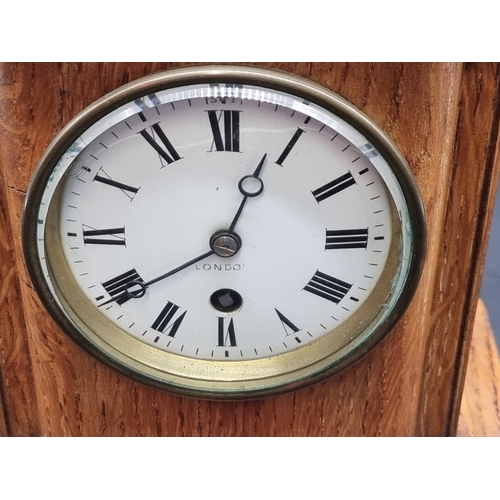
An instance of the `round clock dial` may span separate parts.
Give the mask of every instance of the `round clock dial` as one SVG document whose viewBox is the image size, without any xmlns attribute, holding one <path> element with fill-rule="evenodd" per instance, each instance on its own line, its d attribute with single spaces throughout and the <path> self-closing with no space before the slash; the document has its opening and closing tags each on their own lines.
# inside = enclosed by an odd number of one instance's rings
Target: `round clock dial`
<svg viewBox="0 0 500 500">
<path fill-rule="evenodd" d="M 390 330 L 409 302 L 420 273 L 425 245 L 425 226 L 419 195 L 405 161 L 381 131 L 349 103 L 310 82 L 280 73 L 239 67 L 208 67 L 165 72 L 127 85 L 87 109 L 62 131 L 39 164 L 26 202 L 24 240 L 28 265 L 36 285 L 49 310 L 72 337 L 101 360 L 142 381 L 183 394 L 211 397 L 257 397 L 299 387 L 342 369 L 359 358 Z"/>
</svg>

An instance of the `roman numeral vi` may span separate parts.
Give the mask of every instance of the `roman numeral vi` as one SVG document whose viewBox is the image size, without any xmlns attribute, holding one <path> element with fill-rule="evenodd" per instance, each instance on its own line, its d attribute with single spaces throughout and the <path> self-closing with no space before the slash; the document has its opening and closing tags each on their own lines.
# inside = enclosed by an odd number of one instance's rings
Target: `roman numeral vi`
<svg viewBox="0 0 500 500">
<path fill-rule="evenodd" d="M 227 347 L 229 346 L 233 347 L 237 345 L 236 342 L 235 330 L 234 325 L 233 318 L 231 318 L 228 327 L 227 331 L 224 330 L 224 325 L 225 317 L 218 317 L 218 347 Z"/>
</svg>

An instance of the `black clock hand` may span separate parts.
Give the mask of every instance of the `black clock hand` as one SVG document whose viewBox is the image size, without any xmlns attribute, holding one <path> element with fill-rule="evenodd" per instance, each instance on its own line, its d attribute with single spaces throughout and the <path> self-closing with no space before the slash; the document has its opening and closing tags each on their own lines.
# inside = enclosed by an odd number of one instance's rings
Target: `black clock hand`
<svg viewBox="0 0 500 500">
<path fill-rule="evenodd" d="M 144 296 L 149 286 L 173 275 L 192 265 L 205 259 L 214 254 L 214 253 L 222 257 L 228 257 L 237 253 L 241 246 L 241 240 L 237 234 L 233 231 L 235 226 L 241 215 L 244 206 L 248 197 L 255 197 L 263 193 L 264 185 L 259 176 L 267 156 L 267 152 L 262 158 L 253 174 L 242 177 L 237 185 L 244 197 L 230 226 L 228 231 L 219 231 L 213 234 L 210 240 L 211 250 L 202 254 L 187 262 L 147 282 L 136 280 L 131 281 L 125 284 L 123 292 L 103 303 L 99 304 L 98 308 L 123 298 L 140 298 Z"/>
<path fill-rule="evenodd" d="M 147 282 L 135 280 L 129 282 L 124 285 L 124 291 L 107 301 L 98 305 L 98 308 L 125 297 L 132 298 L 140 298 L 144 296 L 147 288 L 151 285 L 169 277 L 198 262 L 207 258 L 215 253 L 213 249 L 189 261 Z M 131 289 L 135 287 L 135 290 Z"/>
<path fill-rule="evenodd" d="M 244 195 L 236 214 L 231 223 L 229 230 L 231 232 L 233 231 L 241 215 L 244 205 L 249 197 L 255 197 L 261 194 L 265 188 L 263 182 L 259 177 L 263 166 L 267 156 L 267 153 L 265 153 L 253 174 L 245 176 L 239 181 L 238 186 L 240 192 Z M 245 188 L 245 183 L 248 186 Z"/>
<path fill-rule="evenodd" d="M 211 250 L 191 260 L 172 270 L 142 284 L 143 287 L 146 288 L 153 284 L 173 275 L 190 266 L 205 259 L 213 254 L 214 254 L 214 250 Z"/>
</svg>

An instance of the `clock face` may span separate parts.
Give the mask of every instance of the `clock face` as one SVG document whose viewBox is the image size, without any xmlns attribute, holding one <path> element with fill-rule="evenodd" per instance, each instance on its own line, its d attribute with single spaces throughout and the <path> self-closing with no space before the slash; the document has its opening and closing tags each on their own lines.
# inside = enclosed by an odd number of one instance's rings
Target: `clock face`
<svg viewBox="0 0 500 500">
<path fill-rule="evenodd" d="M 416 232 L 423 239 L 423 221 L 417 193 L 403 160 L 392 149 L 384 156 L 367 137 L 363 116 L 357 127 L 344 118 L 359 113 L 335 95 L 326 104 L 314 95 L 303 96 L 305 81 L 295 79 L 280 88 L 274 80 L 283 74 L 260 72 L 273 85 L 255 84 L 250 70 L 226 68 L 218 72 L 204 68 L 170 73 L 150 81 L 147 93 L 141 84 L 132 85 L 112 106 L 102 102 L 69 125 L 42 161 L 33 182 L 38 195 L 29 195 L 25 219 L 25 247 L 33 277 L 51 311 L 72 337 L 100 358 L 138 379 L 179 392 L 214 397 L 249 397 L 289 389 L 315 380 L 346 366 L 383 337 L 407 303 L 422 262 L 415 262 Z M 333 102 L 340 106 L 338 114 L 332 111 Z M 53 154 L 64 143 L 64 153 Z M 375 137 L 386 138 L 374 127 Z M 323 91 L 308 83 L 314 93 Z"/>
</svg>

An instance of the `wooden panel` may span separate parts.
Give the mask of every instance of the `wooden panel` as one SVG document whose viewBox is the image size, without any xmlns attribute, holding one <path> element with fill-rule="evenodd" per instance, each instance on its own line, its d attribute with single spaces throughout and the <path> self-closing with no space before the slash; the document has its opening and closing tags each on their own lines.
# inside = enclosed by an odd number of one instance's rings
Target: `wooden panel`
<svg viewBox="0 0 500 500">
<path fill-rule="evenodd" d="M 478 306 L 474 324 L 464 389 L 461 404 L 457 435 L 463 437 L 500 437 L 500 359 L 493 332 L 489 323 L 488 316 L 484 303 L 480 300 Z"/>
<path fill-rule="evenodd" d="M 31 367 L 32 363 L 29 344 L 24 317 L 17 270 L 13 250 L 13 245 L 8 208 L 4 202 L 7 198 L 7 190 L 14 191 L 9 195 L 22 201 L 25 193 L 19 192 L 7 186 L 3 179 L 3 173 L 0 169 L 0 436 L 13 435 L 31 436 L 40 434 L 39 422 L 33 376 Z"/>
<path fill-rule="evenodd" d="M 267 63 L 262 66 L 287 70 L 321 83 L 349 99 L 383 127 L 407 158 L 421 188 L 429 224 L 429 253 L 422 281 L 411 307 L 394 332 L 383 344 L 350 369 L 316 386 L 279 397 L 247 402 L 215 402 L 183 398 L 147 388 L 109 370 L 81 351 L 58 329 L 44 311 L 31 286 L 24 267 L 19 236 L 23 197 L 31 174 L 41 154 L 58 130 L 89 103 L 133 78 L 176 64 L 87 63 L 83 64 L 6 64 L 0 67 L 0 125 L 1 131 L 0 168 L 5 181 L 0 194 L 12 240 L 11 263 L 2 259 L 1 268 L 5 275 L 15 266 L 17 287 L 9 288 L 13 303 L 17 301 L 15 333 L 26 363 L 16 373 L 25 377 L 24 392 L 33 391 L 25 421 L 15 421 L 12 403 L 5 405 L 11 434 L 76 435 L 184 435 L 188 436 L 327 435 L 454 435 L 463 380 L 463 361 L 467 352 L 483 260 L 492 199 L 491 190 L 499 168 L 494 168 L 497 136 L 498 88 L 498 64 L 427 64 Z M 0 352 L 4 381 L 13 377 L 8 353 Z M 13 399 L 7 387 L 5 400 Z"/>
<path fill-rule="evenodd" d="M 454 152 L 439 232 L 440 243 L 438 251 L 431 263 L 434 267 L 433 290 L 428 296 L 432 305 L 426 326 L 429 334 L 426 345 L 423 386 L 421 390 L 420 432 L 431 435 L 454 434 L 457 424 L 476 307 L 494 201 L 495 189 L 498 182 L 498 130 L 499 120 L 498 91 L 499 69 L 497 64 L 469 64 L 464 67 L 459 107 L 459 119 L 454 142 Z"/>
</svg>

